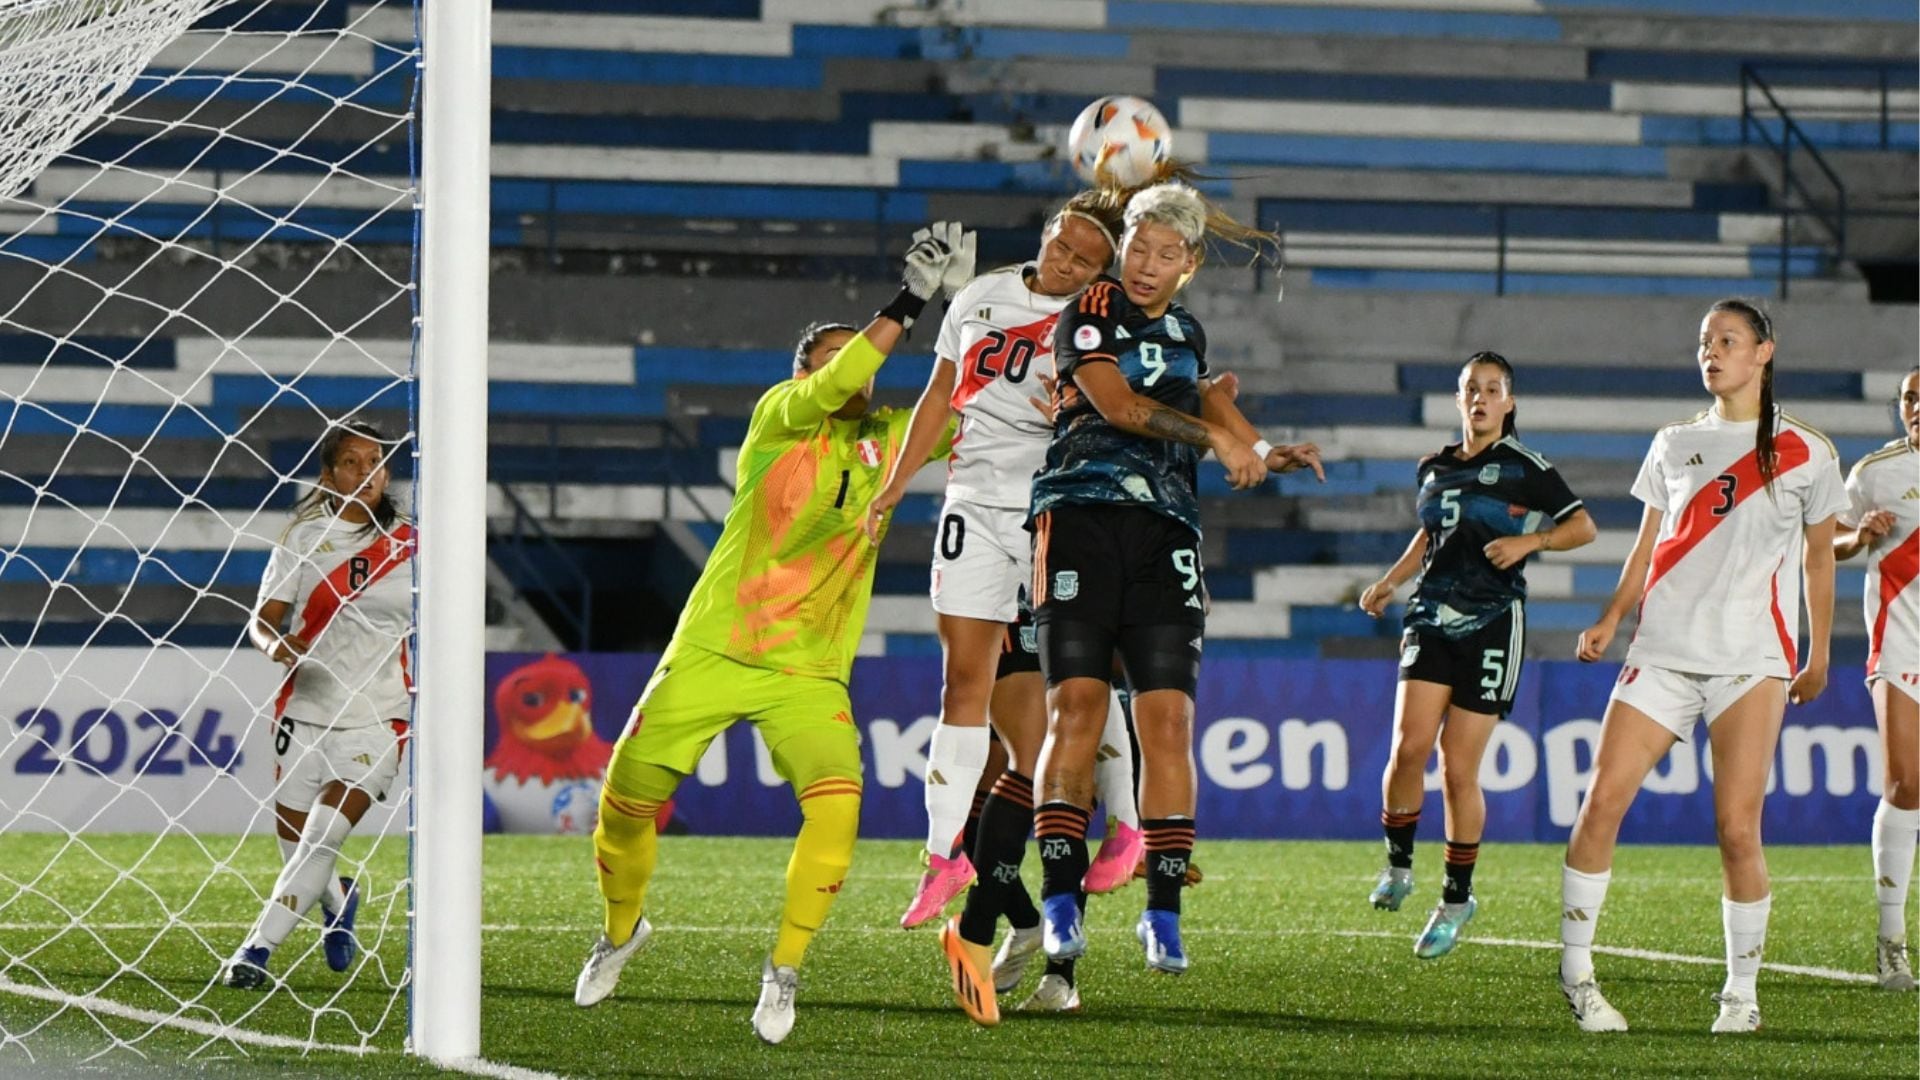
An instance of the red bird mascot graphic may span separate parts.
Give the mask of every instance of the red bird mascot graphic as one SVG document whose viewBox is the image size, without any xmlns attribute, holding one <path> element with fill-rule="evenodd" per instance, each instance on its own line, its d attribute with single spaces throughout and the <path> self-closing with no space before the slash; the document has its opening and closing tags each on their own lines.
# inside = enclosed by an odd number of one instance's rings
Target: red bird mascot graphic
<svg viewBox="0 0 1920 1080">
<path fill-rule="evenodd" d="M 591 832 L 596 825 L 598 794 L 613 747 L 594 732 L 591 720 L 592 688 L 582 668 L 566 658 L 549 654 L 510 673 L 498 683 L 493 697 L 500 738 L 485 764 L 483 787 L 499 816 L 501 828 L 509 832 L 580 834 Z"/>
</svg>

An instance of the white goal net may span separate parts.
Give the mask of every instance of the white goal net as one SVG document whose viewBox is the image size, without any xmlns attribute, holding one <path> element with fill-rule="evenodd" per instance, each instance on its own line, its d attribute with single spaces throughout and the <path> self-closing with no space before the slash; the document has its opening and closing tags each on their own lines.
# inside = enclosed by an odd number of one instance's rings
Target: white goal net
<svg viewBox="0 0 1920 1080">
<path fill-rule="evenodd" d="M 298 746 L 275 761 L 280 689 L 288 671 L 250 644 L 246 633 L 270 554 L 323 474 L 317 447 L 330 428 L 351 420 L 379 427 L 399 509 L 410 513 L 418 224 L 414 134 L 420 55 L 411 0 L 0 0 L 0 838 L 0 1076 L 64 1061 L 238 1056 L 269 1048 L 399 1051 L 407 1034 L 410 783 L 406 766 L 345 842 L 335 873 L 357 882 L 357 950 L 341 971 L 323 948 L 323 900 L 274 948 L 259 989 L 223 986 L 225 969 L 276 895 L 275 880 L 300 847 L 275 841 L 276 770 L 298 770 Z M 355 568 L 322 635 L 379 630 L 356 614 L 365 575 Z M 403 543 L 404 518 L 367 525 L 364 542 Z M 325 571 L 334 540 L 295 553 L 295 562 Z M 321 728 L 340 717 L 301 716 Z"/>
</svg>

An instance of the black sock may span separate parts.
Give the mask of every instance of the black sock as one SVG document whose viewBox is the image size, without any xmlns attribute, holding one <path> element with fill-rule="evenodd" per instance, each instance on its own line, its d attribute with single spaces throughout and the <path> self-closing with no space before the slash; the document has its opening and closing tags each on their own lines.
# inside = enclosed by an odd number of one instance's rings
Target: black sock
<svg viewBox="0 0 1920 1080">
<path fill-rule="evenodd" d="M 1017 879 L 1006 887 L 1003 894 L 1004 914 L 1012 927 L 1024 930 L 1038 927 L 1040 922 L 1039 912 L 1023 880 Z"/>
<path fill-rule="evenodd" d="M 1009 913 L 1018 902 L 1031 912 L 1033 907 L 1018 876 L 1033 819 L 1031 779 L 1009 770 L 997 779 L 981 813 L 978 838 L 971 852 L 977 875 L 960 916 L 959 930 L 963 939 L 978 944 L 991 944 L 999 915 Z M 1037 923 L 1037 915 L 1025 925 Z"/>
<path fill-rule="evenodd" d="M 1413 864 L 1414 838 L 1421 811 L 1417 810 L 1403 814 L 1383 809 L 1382 818 L 1389 865 L 1396 868 L 1411 869 Z"/>
<path fill-rule="evenodd" d="M 1147 909 L 1179 913 L 1181 909 L 1180 901 L 1196 835 L 1193 818 L 1171 817 L 1158 819 L 1143 819 L 1141 824 L 1144 835 L 1147 870 Z"/>
<path fill-rule="evenodd" d="M 1054 801 L 1039 806 L 1035 813 L 1035 835 L 1039 842 L 1043 872 L 1042 897 L 1049 898 L 1059 895 L 1076 895 L 1081 891 L 1083 879 L 1090 864 L 1086 836 L 1090 818 L 1089 810 L 1061 801 Z"/>
<path fill-rule="evenodd" d="M 976 790 L 972 802 L 968 817 L 963 828 L 961 849 L 971 860 L 976 849 L 980 819 L 988 792 Z M 979 866 L 976 859 L 975 866 Z"/>
<path fill-rule="evenodd" d="M 1465 903 L 1472 893 L 1471 884 L 1479 843 L 1458 843 L 1448 840 L 1445 849 L 1445 881 L 1443 887 L 1443 901 L 1452 904 Z"/>
</svg>

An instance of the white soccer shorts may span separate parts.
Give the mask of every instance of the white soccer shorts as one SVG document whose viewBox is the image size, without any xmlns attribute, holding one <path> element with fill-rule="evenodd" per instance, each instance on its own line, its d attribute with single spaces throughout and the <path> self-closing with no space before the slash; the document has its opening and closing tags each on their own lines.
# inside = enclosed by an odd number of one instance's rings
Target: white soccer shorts
<svg viewBox="0 0 1920 1080">
<path fill-rule="evenodd" d="M 1010 624 L 1017 618 L 1019 590 L 1031 578 L 1032 538 L 1025 528 L 1026 510 L 988 507 L 949 498 L 943 507 L 936 528 L 931 577 L 932 608 L 942 614 Z"/>
<path fill-rule="evenodd" d="M 314 805 L 326 784 L 337 781 L 364 790 L 377 799 L 383 799 L 398 776 L 406 742 L 406 722 L 395 721 L 359 727 L 335 729 L 283 717 L 273 727 L 276 785 L 273 799 L 279 804 L 302 812 Z"/>
<path fill-rule="evenodd" d="M 1865 682 L 1870 689 L 1875 682 L 1884 681 L 1893 689 L 1906 695 L 1920 705 L 1920 673 L 1912 672 L 1894 672 L 1887 670 L 1887 666 L 1883 660 L 1882 670 L 1869 677 Z"/>
<path fill-rule="evenodd" d="M 1709 726 L 1730 707 L 1771 676 L 1737 675 L 1721 676 L 1693 674 L 1652 667 L 1623 666 L 1609 699 L 1630 705 L 1672 732 L 1681 742 L 1691 742 L 1690 734 L 1696 722 L 1703 720 Z"/>
</svg>

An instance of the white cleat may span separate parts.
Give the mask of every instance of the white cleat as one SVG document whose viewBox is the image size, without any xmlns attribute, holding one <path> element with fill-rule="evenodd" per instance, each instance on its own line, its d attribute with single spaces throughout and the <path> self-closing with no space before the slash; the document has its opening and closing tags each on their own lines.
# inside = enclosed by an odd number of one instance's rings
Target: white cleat
<svg viewBox="0 0 1920 1080">
<path fill-rule="evenodd" d="M 1878 939 L 1876 955 L 1876 974 L 1879 987 L 1884 990 L 1899 992 L 1910 992 L 1916 990 L 1916 981 L 1910 966 L 1906 941 L 1882 937 Z"/>
<path fill-rule="evenodd" d="M 1623 1032 L 1629 1029 L 1624 1016 L 1606 1001 L 1593 977 L 1590 975 L 1577 984 L 1569 985 L 1562 983 L 1561 988 L 1581 1030 L 1588 1032 Z"/>
<path fill-rule="evenodd" d="M 1009 993 L 1019 985 L 1032 959 L 1040 952 L 1043 936 L 1042 927 L 1037 924 L 1032 927 L 1011 929 L 1004 939 L 993 961 L 992 976 L 997 994 Z"/>
<path fill-rule="evenodd" d="M 791 1031 L 795 1022 L 794 999 L 798 984 L 797 969 L 785 966 L 775 967 L 768 958 L 763 967 L 762 988 L 759 1000 L 752 1017 L 753 1026 L 758 1037 L 768 1044 L 780 1044 Z"/>
<path fill-rule="evenodd" d="M 1762 1025 L 1760 1012 L 1756 1001 L 1734 992 L 1724 992 L 1713 996 L 1720 1009 L 1711 1029 L 1712 1033 L 1748 1033 L 1758 1030 Z"/>
<path fill-rule="evenodd" d="M 1042 1012 L 1063 1012 L 1076 1013 L 1081 1010 L 1081 1002 L 1076 986 L 1057 974 L 1045 974 L 1035 990 L 1019 1007 L 1019 1011 Z"/>
<path fill-rule="evenodd" d="M 611 994 L 627 961 L 647 943 L 652 931 L 650 923 L 643 917 L 637 920 L 632 935 L 626 943 L 615 948 L 604 933 L 593 946 L 577 980 L 574 999 L 577 1006 L 590 1007 L 599 1003 Z"/>
</svg>

